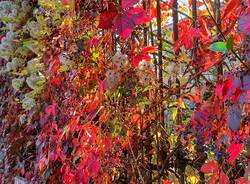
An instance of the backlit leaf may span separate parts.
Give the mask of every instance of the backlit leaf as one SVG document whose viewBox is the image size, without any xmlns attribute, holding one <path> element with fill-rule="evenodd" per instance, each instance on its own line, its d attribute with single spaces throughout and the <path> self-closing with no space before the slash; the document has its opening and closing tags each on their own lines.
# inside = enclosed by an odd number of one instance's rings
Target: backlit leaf
<svg viewBox="0 0 250 184">
<path fill-rule="evenodd" d="M 229 162 L 233 162 L 239 155 L 242 151 L 243 149 L 243 144 L 241 143 L 237 143 L 233 142 L 230 146 L 228 150 L 228 152 L 230 156 L 228 160 Z"/>
<path fill-rule="evenodd" d="M 122 14 L 118 15 L 115 21 L 113 29 L 120 35 L 122 39 L 126 39 L 131 33 L 136 25 L 147 23 L 150 20 L 148 16 L 147 15 L 145 10 L 141 8 L 130 8 Z"/>
<path fill-rule="evenodd" d="M 227 52 L 228 51 L 227 44 L 224 42 L 216 42 L 211 45 L 209 47 L 210 50 L 218 52 Z"/>
<path fill-rule="evenodd" d="M 232 12 L 233 14 L 233 10 L 239 6 L 241 0 L 229 0 L 226 4 L 222 11 L 222 18 L 225 18 L 226 16 L 231 14 Z"/>
</svg>

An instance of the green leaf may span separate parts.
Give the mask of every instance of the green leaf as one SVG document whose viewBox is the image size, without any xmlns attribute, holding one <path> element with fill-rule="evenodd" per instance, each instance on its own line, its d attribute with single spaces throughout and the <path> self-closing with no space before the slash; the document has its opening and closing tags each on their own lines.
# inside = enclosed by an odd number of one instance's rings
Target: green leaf
<svg viewBox="0 0 250 184">
<path fill-rule="evenodd" d="M 0 16 L 0 20 L 1 20 L 6 23 L 16 23 L 17 22 L 16 19 L 5 16 Z"/>
<path fill-rule="evenodd" d="M 228 51 L 227 44 L 224 42 L 217 42 L 213 43 L 213 44 L 209 46 L 209 50 L 220 52 L 227 52 Z"/>
<path fill-rule="evenodd" d="M 229 39 L 227 41 L 226 46 L 228 50 L 232 50 L 234 45 L 234 37 L 231 35 Z"/>
</svg>

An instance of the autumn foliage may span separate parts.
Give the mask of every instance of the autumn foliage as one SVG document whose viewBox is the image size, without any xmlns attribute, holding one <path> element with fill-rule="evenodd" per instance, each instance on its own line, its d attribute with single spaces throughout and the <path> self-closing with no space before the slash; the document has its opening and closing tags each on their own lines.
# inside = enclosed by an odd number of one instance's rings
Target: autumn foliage
<svg viewBox="0 0 250 184">
<path fill-rule="evenodd" d="M 17 176 L 29 183 L 69 184 L 112 183 L 156 183 L 169 184 L 173 183 L 188 184 L 202 183 L 215 184 L 247 184 L 250 177 L 250 29 L 250 0 L 190 0 L 185 2 L 173 0 L 162 1 L 156 0 L 20 0 L 13 1 L 2 0 L 0 4 L 0 18 L 1 22 L 0 43 L 0 146 L 0 183 L 13 183 Z"/>
</svg>

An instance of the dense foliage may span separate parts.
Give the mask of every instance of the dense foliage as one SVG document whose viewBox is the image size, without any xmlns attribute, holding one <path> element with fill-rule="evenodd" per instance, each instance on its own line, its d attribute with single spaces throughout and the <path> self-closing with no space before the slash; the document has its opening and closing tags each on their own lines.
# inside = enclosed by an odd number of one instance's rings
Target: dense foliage
<svg viewBox="0 0 250 184">
<path fill-rule="evenodd" d="M 80 183 L 84 184 L 91 183 L 216 183 L 225 184 L 234 183 L 245 184 L 250 178 L 250 74 L 250 0 L 190 0 L 184 3 L 176 0 L 159 1 L 155 0 L 0 0 L 1 39 L 0 50 L 0 130 L 1 134 L 0 175 L 2 183 L 12 183 L 17 176 L 24 178 L 29 183 L 64 183 L 69 184 Z"/>
</svg>

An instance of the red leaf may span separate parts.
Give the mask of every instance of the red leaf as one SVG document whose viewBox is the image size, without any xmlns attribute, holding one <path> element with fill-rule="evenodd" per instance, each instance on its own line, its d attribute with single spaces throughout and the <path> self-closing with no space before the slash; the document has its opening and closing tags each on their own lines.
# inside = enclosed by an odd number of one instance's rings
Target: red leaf
<svg viewBox="0 0 250 184">
<path fill-rule="evenodd" d="M 214 173 L 218 171 L 219 167 L 216 161 L 215 160 L 211 160 L 210 162 L 203 164 L 201 168 L 201 172 L 206 173 Z"/>
<path fill-rule="evenodd" d="M 218 173 L 214 173 L 207 182 L 209 184 L 217 184 L 218 183 L 219 175 Z"/>
<path fill-rule="evenodd" d="M 122 0 L 122 8 L 125 9 L 131 7 L 132 7 L 140 1 L 141 0 Z"/>
<path fill-rule="evenodd" d="M 118 11 L 113 3 L 109 3 L 109 7 L 108 10 L 100 14 L 99 28 L 106 29 L 112 28 L 120 35 L 122 39 L 126 39 L 131 33 L 133 29 L 136 25 L 143 24 L 149 21 L 150 21 L 150 19 L 147 15 L 145 10 L 142 8 L 137 7 L 137 8 L 132 7 L 134 4 L 139 2 L 139 0 L 132 0 L 126 1 L 124 0 L 122 5 L 123 9 L 120 13 Z"/>
<path fill-rule="evenodd" d="M 171 184 L 173 183 L 169 180 L 162 180 L 162 184 Z"/>
<path fill-rule="evenodd" d="M 129 36 L 136 25 L 143 24 L 149 21 L 150 19 L 147 15 L 145 10 L 141 8 L 131 8 L 126 11 L 124 11 L 124 13 L 117 16 L 114 24 L 113 29 L 120 35 L 122 39 L 126 39 Z"/>
<path fill-rule="evenodd" d="M 185 25 L 185 21 L 182 25 L 181 29 L 186 29 L 181 35 L 179 40 L 176 43 L 174 47 L 175 51 L 178 51 L 182 45 L 183 47 L 184 45 L 184 48 L 188 50 L 193 48 L 194 44 L 194 38 L 198 38 L 200 35 L 200 30 L 196 28 L 190 28 L 187 26 L 183 26 Z"/>
<path fill-rule="evenodd" d="M 223 172 L 221 172 L 219 182 L 219 184 L 230 184 L 230 181 L 227 175 Z"/>
<path fill-rule="evenodd" d="M 203 65 L 202 66 L 202 71 L 206 71 L 208 70 L 216 64 L 221 61 L 221 54 L 219 53 L 214 53 L 213 51 L 203 50 L 203 52 L 199 53 L 199 55 L 197 57 L 197 64 Z"/>
<path fill-rule="evenodd" d="M 233 10 L 234 10 L 238 7 L 241 2 L 241 0 L 229 0 L 224 7 L 222 13 L 222 19 L 226 17 L 227 15 L 231 14 Z"/>
<path fill-rule="evenodd" d="M 74 174 L 70 173 L 66 173 L 64 176 L 64 183 L 67 184 L 71 184 L 76 182 L 76 176 Z"/>
<path fill-rule="evenodd" d="M 108 137 L 104 142 L 105 147 L 106 151 L 109 151 L 111 147 L 111 137 Z"/>
<path fill-rule="evenodd" d="M 45 158 L 41 158 L 43 159 L 39 160 L 39 162 L 38 166 L 40 171 L 43 171 L 45 167 L 45 163 L 46 159 Z"/>
<path fill-rule="evenodd" d="M 50 84 L 55 87 L 59 87 L 62 83 L 62 81 L 60 77 L 56 77 L 50 80 Z"/>
<path fill-rule="evenodd" d="M 61 0 L 62 4 L 67 5 L 69 2 L 69 0 Z"/>
<path fill-rule="evenodd" d="M 156 154 L 156 150 L 155 149 L 151 149 L 148 153 L 149 155 L 153 155 Z"/>
<path fill-rule="evenodd" d="M 138 67 L 141 60 L 140 57 L 137 56 L 133 58 L 132 61 L 133 65 L 136 67 Z"/>
<path fill-rule="evenodd" d="M 248 182 L 245 178 L 241 177 L 242 178 L 239 178 L 236 180 L 235 181 L 236 184 L 248 184 Z"/>
<path fill-rule="evenodd" d="M 135 27 L 135 23 L 134 23 L 132 18 L 131 20 L 131 15 L 127 14 L 123 14 L 123 15 L 117 17 L 116 21 L 115 22 L 114 29 L 117 33 L 118 34 L 120 35 L 122 39 L 126 39 L 131 33 L 134 27 Z"/>
<path fill-rule="evenodd" d="M 92 164 L 91 167 L 91 173 L 95 176 L 97 176 L 99 172 L 100 166 L 100 161 L 96 159 Z"/>
<path fill-rule="evenodd" d="M 243 149 L 243 144 L 239 143 L 241 144 L 238 144 L 234 142 L 230 145 L 230 146 L 228 150 L 228 152 L 230 156 L 228 160 L 229 162 L 233 162 L 239 155 L 242 151 Z"/>
<path fill-rule="evenodd" d="M 128 10 L 128 14 L 129 13 L 133 16 L 133 20 L 136 25 L 142 24 L 146 23 L 150 21 L 150 17 L 147 15 L 146 11 L 142 8 L 131 8 Z"/>
<path fill-rule="evenodd" d="M 56 112 L 56 105 L 57 105 L 54 101 L 53 104 L 48 106 L 45 110 L 45 111 L 47 115 L 48 116 L 53 115 L 51 116 L 55 116 Z"/>
<path fill-rule="evenodd" d="M 137 67 L 138 67 L 140 62 L 143 60 L 150 61 L 151 59 L 151 57 L 147 55 L 139 54 L 140 55 L 135 55 L 137 56 L 133 57 L 132 62 L 136 68 Z"/>
<path fill-rule="evenodd" d="M 108 10 L 100 14 L 100 18 L 98 27 L 102 29 L 108 29 L 112 28 L 113 24 L 114 18 L 117 16 L 118 12 L 114 4 L 113 3 L 109 3 L 109 7 Z"/>
<path fill-rule="evenodd" d="M 143 48 L 142 49 L 139 54 L 135 54 L 135 55 L 132 60 L 132 64 L 133 63 L 135 67 L 138 67 L 139 63 L 143 60 L 150 61 L 151 59 L 151 57 L 147 54 L 150 53 L 154 53 L 158 51 L 153 47 L 151 46 L 147 46 Z"/>
</svg>

